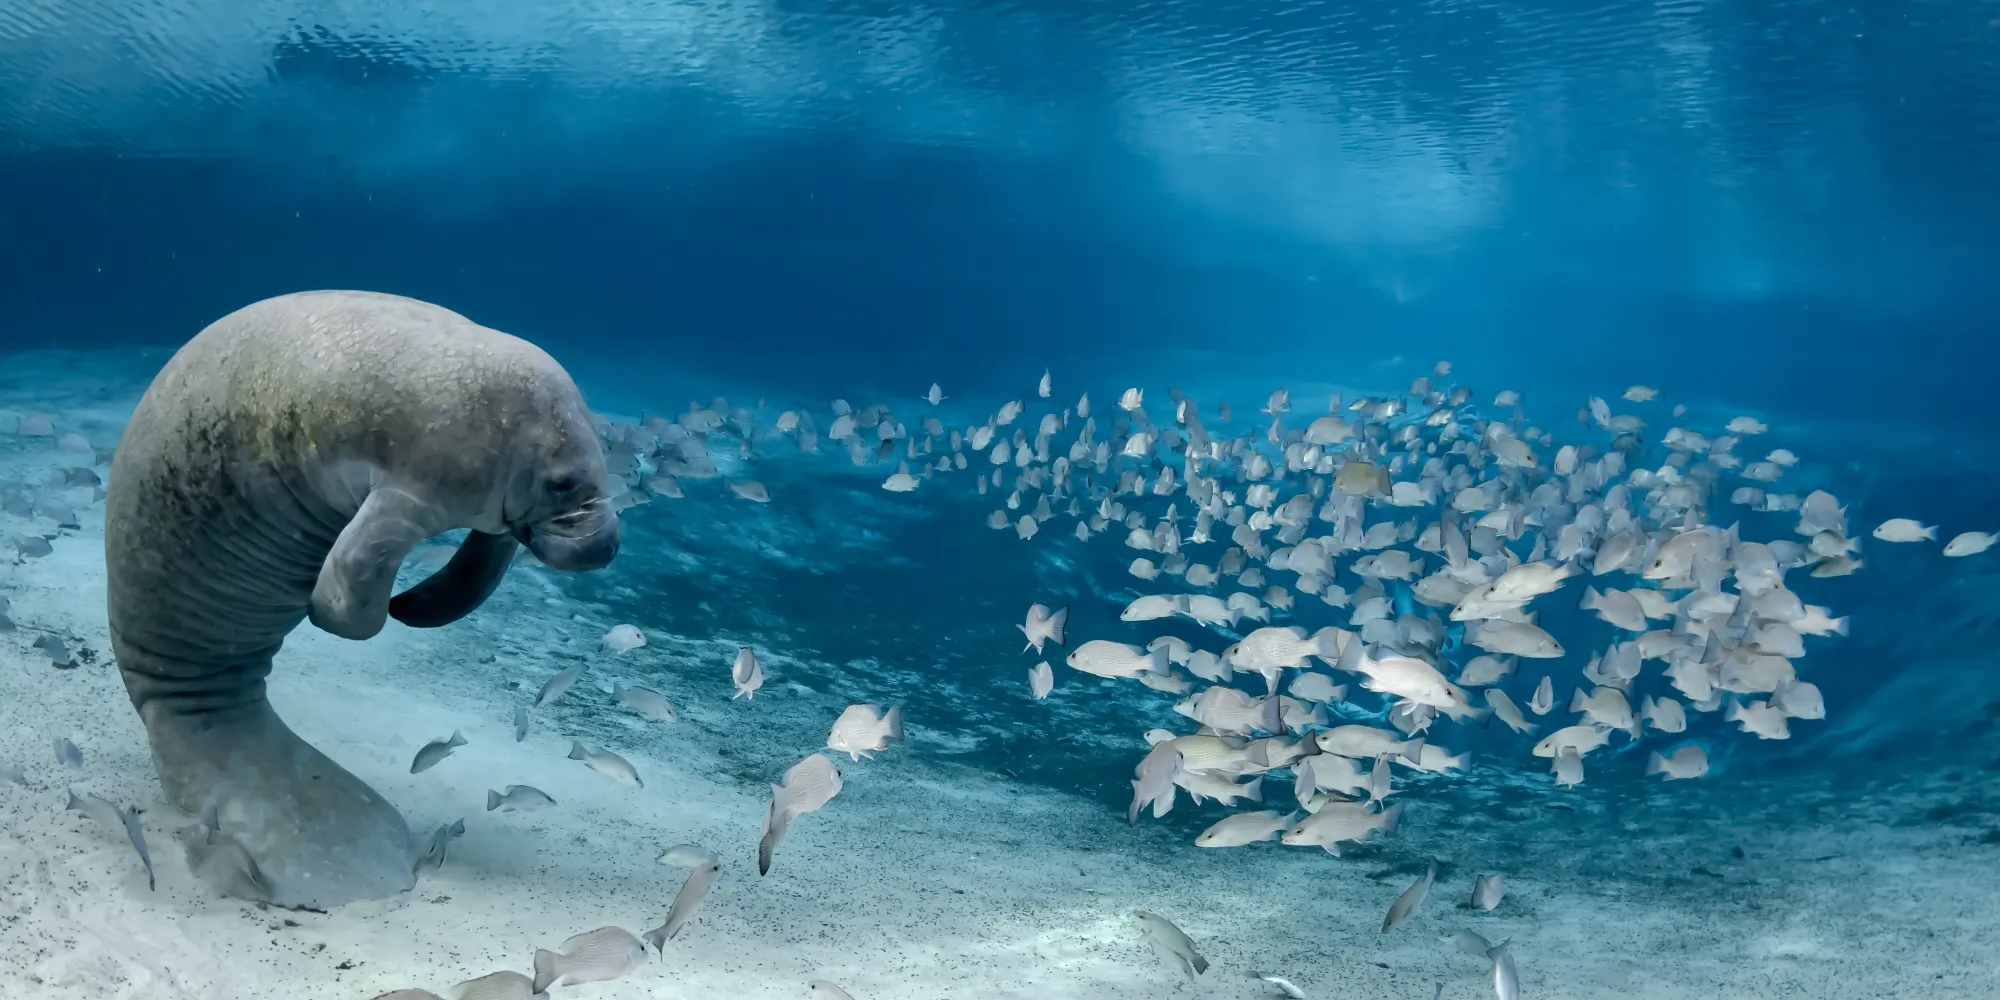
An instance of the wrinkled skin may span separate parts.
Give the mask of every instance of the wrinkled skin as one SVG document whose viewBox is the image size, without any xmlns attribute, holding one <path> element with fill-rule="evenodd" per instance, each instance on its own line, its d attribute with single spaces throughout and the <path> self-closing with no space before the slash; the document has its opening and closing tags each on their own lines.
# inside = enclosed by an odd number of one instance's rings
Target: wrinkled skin
<svg viewBox="0 0 2000 1000">
<path fill-rule="evenodd" d="M 558 364 L 534 346 L 417 300 L 361 292 L 315 292 L 264 300 L 217 321 L 177 352 L 142 398 L 115 456 L 106 499 L 107 594 L 113 650 L 131 698 L 147 728 L 162 788 L 173 805 L 213 823 L 212 843 L 231 841 L 243 848 L 211 855 L 246 858 L 230 890 L 282 905 L 327 907 L 408 890 L 416 848 L 400 812 L 368 786 L 292 733 L 266 701 L 264 680 L 285 636 L 303 620 L 346 639 L 372 638 L 392 616 L 414 627 L 438 627 L 471 612 L 495 589 L 520 544 L 553 569 L 583 571 L 607 566 L 618 550 L 620 525 L 605 496 L 604 459 L 579 392 Z M 472 529 L 457 555 L 431 578 L 400 595 L 390 593 L 398 568 L 416 543 L 454 527 Z"/>
</svg>

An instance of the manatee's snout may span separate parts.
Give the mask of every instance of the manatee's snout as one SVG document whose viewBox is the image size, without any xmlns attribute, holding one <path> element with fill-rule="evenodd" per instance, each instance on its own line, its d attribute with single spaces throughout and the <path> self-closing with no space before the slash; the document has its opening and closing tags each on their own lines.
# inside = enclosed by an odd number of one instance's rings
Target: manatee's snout
<svg viewBox="0 0 2000 1000">
<path fill-rule="evenodd" d="M 618 553 L 620 542 L 620 521 L 608 500 L 600 498 L 572 511 L 526 525 L 522 531 L 522 541 L 541 562 L 554 569 L 577 572 L 599 569 L 609 564 Z"/>
</svg>

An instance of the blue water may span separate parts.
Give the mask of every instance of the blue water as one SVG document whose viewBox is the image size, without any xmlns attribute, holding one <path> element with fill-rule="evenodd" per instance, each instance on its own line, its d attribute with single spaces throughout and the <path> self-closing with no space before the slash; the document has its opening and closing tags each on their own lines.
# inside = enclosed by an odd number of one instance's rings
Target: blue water
<svg viewBox="0 0 2000 1000">
<path fill-rule="evenodd" d="M 1787 446 L 1806 459 L 1784 488 L 1837 493 L 1858 536 L 1890 516 L 1941 525 L 1941 537 L 2000 526 L 1990 396 L 2000 361 L 2000 6 L 1933 2 L 880 2 L 141 2 L 14 3 L 0 10 L 0 353 L 64 350 L 149 367 L 218 316 L 267 296 L 314 288 L 372 289 L 425 299 L 544 346 L 571 371 L 596 409 L 629 421 L 719 396 L 832 418 L 831 400 L 887 404 L 914 428 L 937 381 L 946 425 L 964 429 L 1032 389 L 1045 368 L 1055 374 L 1054 410 L 1087 390 L 1102 414 L 1132 385 L 1162 420 L 1169 386 L 1234 406 L 1240 434 L 1272 388 L 1291 387 L 1300 426 L 1335 392 L 1395 394 L 1444 359 L 1483 402 L 1503 387 L 1523 392 L 1525 421 L 1580 441 L 1579 408 L 1637 382 L 1658 388 L 1649 445 L 1675 402 L 1711 434 L 1740 413 L 1771 425 L 1740 452 Z M 1113 538 L 1081 546 L 1061 519 L 1030 544 L 980 526 L 1001 495 L 974 496 L 969 475 L 907 498 L 875 489 L 894 462 L 852 470 L 838 448 L 814 460 L 778 446 L 741 470 L 770 485 L 770 508 L 734 503 L 713 480 L 627 513 L 627 550 L 613 570 L 550 584 L 566 600 L 690 643 L 755 641 L 789 658 L 788 678 L 851 699 L 897 703 L 934 738 L 904 752 L 1082 799 L 1117 826 L 1145 728 L 1186 726 L 1164 694 L 1072 674 L 1088 695 L 1028 702 L 1015 622 L 1030 601 L 1071 605 L 1076 638 L 1204 635 L 1183 620 L 1143 634 L 1116 619 L 1140 585 Z M 1699 726 L 1721 788 L 1686 792 L 1755 830 L 1747 781 L 1912 795 L 1877 808 L 1952 845 L 1943 867 L 1990 866 L 1999 823 L 1990 728 L 2000 697 L 1992 558 L 1941 559 L 1936 546 L 1868 545 L 1866 570 L 1843 579 L 1788 578 L 1803 600 L 1854 616 L 1845 641 L 1810 640 L 1800 673 L 1824 691 L 1828 719 L 1794 724 L 1791 741 L 1756 741 L 1712 718 Z M 1491 769 L 1422 787 L 1438 802 L 1476 801 L 1546 777 L 1497 726 L 1447 738 Z M 1839 996 L 1922 996 L 1930 977 L 1877 940 L 1878 977 Z M 1611 802 L 1604 838 L 1640 790 L 1639 752 L 1574 794 Z M 1177 850 L 1224 811 L 1181 807 L 1147 851 Z M 1562 607 L 1568 671 L 1610 633 Z M 1785 535 L 1785 516 L 1719 512 L 1758 539 Z M 1854 820 L 1834 806 L 1789 815 L 1805 832 Z M 1342 617 L 1303 597 L 1296 623 L 1317 627 Z M 1994 956 L 1953 954 L 1938 967 L 1997 970 Z M 1983 934 L 1996 924 L 1985 910 L 1941 915 Z M 1958 785 L 1926 799 L 1904 780 L 1915 774 Z M 1583 996 L 1552 975 L 1530 995 Z M 39 389 L 22 361 L 9 391 Z"/>
</svg>

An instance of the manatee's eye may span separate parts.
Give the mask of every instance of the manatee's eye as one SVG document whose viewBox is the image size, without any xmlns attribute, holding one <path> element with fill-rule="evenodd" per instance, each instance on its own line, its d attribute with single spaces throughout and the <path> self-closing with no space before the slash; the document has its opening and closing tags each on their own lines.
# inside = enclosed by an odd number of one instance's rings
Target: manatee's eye
<svg viewBox="0 0 2000 1000">
<path fill-rule="evenodd" d="M 548 480 L 547 490 L 554 497 L 565 497 L 573 493 L 581 487 L 581 481 L 577 476 L 567 475 Z"/>
</svg>

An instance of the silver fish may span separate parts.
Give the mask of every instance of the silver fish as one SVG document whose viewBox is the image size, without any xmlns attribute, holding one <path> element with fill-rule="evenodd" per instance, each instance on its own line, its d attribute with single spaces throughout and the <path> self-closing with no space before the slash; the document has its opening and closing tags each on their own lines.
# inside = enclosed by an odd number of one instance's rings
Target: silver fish
<svg viewBox="0 0 2000 1000">
<path fill-rule="evenodd" d="M 538 949 L 534 956 L 535 977 L 532 985 L 537 993 L 544 992 L 553 985 L 571 985 L 612 980 L 622 976 L 648 961 L 649 956 L 644 943 L 621 928 L 608 926 L 572 937 L 563 943 L 559 952 Z"/>
<path fill-rule="evenodd" d="M 1424 875 L 1407 888 L 1392 904 L 1385 917 L 1382 927 L 1382 932 L 1387 934 L 1395 926 L 1409 917 L 1421 906 L 1435 880 L 1438 870 L 1437 862 L 1433 859 Z"/>
<path fill-rule="evenodd" d="M 1504 941 L 1487 952 L 1487 956 L 1493 961 L 1494 971 L 1494 985 L 1496 1000 L 1521 1000 L 1518 972 L 1513 959 L 1507 947 L 1508 943 Z"/>
<path fill-rule="evenodd" d="M 567 759 L 583 761 L 589 768 L 622 783 L 643 787 L 643 783 L 633 766 L 621 756 L 609 751 L 587 749 L 582 743 L 574 741 Z"/>
<path fill-rule="evenodd" d="M 1472 890 L 1471 903 L 1472 907 L 1484 911 L 1491 911 L 1500 903 L 1504 893 L 1504 886 L 1501 875 L 1497 873 L 1489 873 L 1477 876 Z"/>
<path fill-rule="evenodd" d="M 840 987 L 830 982 L 822 980 L 814 980 L 809 983 L 809 989 L 817 996 L 822 997 L 826 1000 L 855 1000 L 852 996 Z"/>
<path fill-rule="evenodd" d="M 780 784 L 772 785 L 772 797 L 768 805 L 759 847 L 758 862 L 760 876 L 768 873 L 776 849 L 792 820 L 821 808 L 841 790 L 843 782 L 842 774 L 829 758 L 816 753 L 806 757 L 787 770 Z"/>
<path fill-rule="evenodd" d="M 629 688 L 614 685 L 614 697 L 624 707 L 648 719 L 664 722 L 677 722 L 678 716 L 675 707 L 658 692 L 645 688 Z"/>
<path fill-rule="evenodd" d="M 1439 942 L 1453 947 L 1460 951 L 1484 957 L 1493 946 L 1491 942 L 1481 935 L 1468 929 L 1461 929 L 1439 937 Z"/>
<path fill-rule="evenodd" d="M 420 773 L 438 764 L 451 754 L 454 749 L 468 744 L 459 731 L 455 731 L 449 739 L 433 740 L 420 749 L 414 757 L 410 772 L 412 774 Z"/>
<path fill-rule="evenodd" d="M 1193 981 L 1208 969 L 1209 962 L 1198 953 L 1192 940 L 1168 919 L 1147 911 L 1136 911 L 1134 915 L 1142 935 L 1169 968 L 1183 973 Z"/>
<path fill-rule="evenodd" d="M 152 864 L 135 808 L 121 809 L 101 797 L 88 793 L 79 796 L 73 789 L 68 792 L 67 809 L 79 812 L 108 829 L 124 831 L 142 861 L 148 876 L 149 889 L 157 888 Z"/>
<path fill-rule="evenodd" d="M 148 878 L 149 890 L 156 890 L 155 874 L 136 807 L 128 807 L 119 815 L 123 826 L 146 871 Z"/>
<path fill-rule="evenodd" d="M 892 706 L 885 712 L 878 712 L 877 706 L 870 704 L 854 704 L 843 711 L 831 728 L 825 747 L 836 752 L 847 752 L 855 761 L 886 749 L 890 739 L 903 739 L 903 731 L 900 706 Z"/>
<path fill-rule="evenodd" d="M 1307 996 L 1302 989 L 1285 977 L 1274 974 L 1255 974 L 1256 978 L 1273 986 L 1284 996 L 1293 1000 L 1303 1000 Z"/>
<path fill-rule="evenodd" d="M 661 863 L 683 868 L 696 868 L 719 860 L 718 856 L 704 847 L 692 844 L 682 844 L 666 849 L 658 859 Z"/>
<path fill-rule="evenodd" d="M 521 785 L 508 785 L 504 793 L 489 789 L 487 796 L 487 811 L 533 811 L 547 808 L 556 804 L 556 800 L 544 792 L 531 786 Z"/>
<path fill-rule="evenodd" d="M 445 862 L 451 841 L 463 835 L 465 831 L 465 826 L 462 818 L 453 823 L 441 825 L 434 833 L 430 843 L 424 854 L 417 861 L 414 868 L 418 870 L 425 868 L 440 869 Z"/>
<path fill-rule="evenodd" d="M 524 741 L 529 727 L 529 717 L 525 708 L 516 707 L 514 715 L 514 730 L 517 743 Z"/>
<path fill-rule="evenodd" d="M 546 1000 L 545 995 L 536 992 L 529 977 L 513 971 L 500 971 L 457 985 L 454 989 L 454 1000 Z"/>
<path fill-rule="evenodd" d="M 754 700 L 754 694 L 765 682 L 765 674 L 753 651 L 748 647 L 741 647 L 732 666 L 732 681 L 736 689 L 731 699 L 744 698 Z"/>
<path fill-rule="evenodd" d="M 711 860 L 691 870 L 677 894 L 669 913 L 661 926 L 647 933 L 643 938 L 647 944 L 664 952 L 664 944 L 675 937 L 687 924 L 705 899 L 719 874 L 720 864 L 718 860 Z"/>
<path fill-rule="evenodd" d="M 54 742 L 54 750 L 57 761 L 62 764 L 73 767 L 81 767 L 83 763 L 83 755 L 80 749 L 70 740 L 66 737 L 59 737 Z"/>
<path fill-rule="evenodd" d="M 534 702 L 536 708 L 544 707 L 558 699 L 571 688 L 582 675 L 586 667 L 585 663 L 580 662 L 555 674 L 543 685 Z"/>
</svg>

